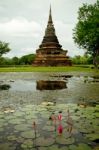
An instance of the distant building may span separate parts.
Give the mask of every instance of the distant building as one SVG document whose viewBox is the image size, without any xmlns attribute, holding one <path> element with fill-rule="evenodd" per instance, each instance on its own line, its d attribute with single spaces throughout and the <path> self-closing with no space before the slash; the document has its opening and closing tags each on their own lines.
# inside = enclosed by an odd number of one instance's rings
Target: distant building
<svg viewBox="0 0 99 150">
<path fill-rule="evenodd" d="M 53 24 L 51 12 L 51 6 L 50 8 L 49 17 L 47 27 L 45 31 L 45 35 L 41 44 L 39 47 L 40 48 L 36 50 L 36 57 L 33 63 L 33 66 L 67 66 L 69 65 L 70 67 L 71 63 L 71 62 L 68 56 L 66 56 L 67 52 L 67 50 L 63 50 L 61 45 L 60 45 L 56 35 L 55 33 L 55 29 Z"/>
</svg>

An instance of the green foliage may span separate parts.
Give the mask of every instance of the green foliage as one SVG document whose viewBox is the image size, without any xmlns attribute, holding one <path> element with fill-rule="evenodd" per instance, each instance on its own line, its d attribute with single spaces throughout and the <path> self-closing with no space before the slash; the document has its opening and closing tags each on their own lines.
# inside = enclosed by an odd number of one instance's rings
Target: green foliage
<svg viewBox="0 0 99 150">
<path fill-rule="evenodd" d="M 35 59 L 35 54 L 28 54 L 30 55 L 25 55 L 20 58 L 19 60 L 19 64 L 23 65 L 27 65 L 32 64 L 34 59 Z"/>
<path fill-rule="evenodd" d="M 83 48 L 87 50 L 90 55 L 91 53 L 94 58 L 98 55 L 99 57 L 99 0 L 97 0 L 97 2 L 96 3 L 92 5 L 93 4 L 87 5 L 89 4 L 83 4 L 83 6 L 79 8 L 78 15 L 78 23 L 77 23 L 75 28 L 74 31 L 73 36 L 75 43 L 76 43 L 80 46 L 79 47 Z"/>
<path fill-rule="evenodd" d="M 5 54 L 11 50 L 9 47 L 9 43 L 7 43 L 0 41 L 0 57 L 4 54 Z"/>
<path fill-rule="evenodd" d="M 12 65 L 18 65 L 19 63 L 19 58 L 17 57 L 13 57 L 12 60 Z"/>
<path fill-rule="evenodd" d="M 83 65 L 89 64 L 93 64 L 93 60 L 92 56 L 85 55 L 83 56 L 77 55 L 79 56 L 73 56 L 75 57 L 71 58 L 73 64 L 79 64 L 77 65 L 81 64 L 85 64 Z"/>
<path fill-rule="evenodd" d="M 0 57 L 0 66 L 5 64 L 5 59 L 2 57 Z"/>
<path fill-rule="evenodd" d="M 32 65 L 32 63 L 35 58 L 35 54 L 28 54 L 30 55 L 25 55 L 20 58 L 17 57 L 9 58 L 0 57 L 0 66 L 6 66 L 10 65 L 14 66 L 19 65 Z"/>
</svg>

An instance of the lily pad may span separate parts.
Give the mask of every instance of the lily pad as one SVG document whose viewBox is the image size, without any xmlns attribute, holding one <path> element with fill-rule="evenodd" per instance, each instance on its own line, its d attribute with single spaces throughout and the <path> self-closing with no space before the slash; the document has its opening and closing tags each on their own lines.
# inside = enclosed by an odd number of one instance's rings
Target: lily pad
<svg viewBox="0 0 99 150">
<path fill-rule="evenodd" d="M 27 120 L 27 124 L 31 125 L 32 126 L 34 120 L 37 126 L 42 123 L 42 120 L 37 118 L 34 119 L 31 119 Z"/>
<path fill-rule="evenodd" d="M 55 130 L 55 127 L 53 126 L 47 126 L 47 125 L 43 127 L 43 130 L 50 131 L 51 132 Z"/>
<path fill-rule="evenodd" d="M 23 143 L 24 142 L 24 138 L 23 137 L 19 137 L 15 140 L 19 143 Z"/>
<path fill-rule="evenodd" d="M 65 144 L 69 145 L 74 143 L 75 141 L 76 140 L 72 137 L 66 138 L 65 137 L 60 135 L 60 136 L 57 137 L 56 140 L 58 144 Z"/>
<path fill-rule="evenodd" d="M 14 115 L 18 117 L 20 117 L 24 115 L 26 115 L 22 112 L 15 112 Z"/>
<path fill-rule="evenodd" d="M 77 150 L 77 146 L 73 145 L 70 145 L 69 148 L 69 150 Z"/>
<path fill-rule="evenodd" d="M 93 141 L 97 139 L 99 139 L 99 134 L 97 133 L 94 133 L 90 134 L 86 134 L 86 137 Z"/>
<path fill-rule="evenodd" d="M 15 119 L 9 120 L 9 123 L 14 124 L 20 124 L 26 120 L 19 118 L 18 120 L 17 118 Z"/>
<path fill-rule="evenodd" d="M 0 150 L 15 150 L 15 147 L 10 145 L 11 144 L 7 143 L 2 144 L 1 142 L 0 146 Z"/>
<path fill-rule="evenodd" d="M 4 123 L 6 121 L 4 119 L 0 119 L 0 124 Z"/>
<path fill-rule="evenodd" d="M 0 132 L 3 132 L 4 130 L 5 129 L 0 127 Z"/>
<path fill-rule="evenodd" d="M 15 119 L 16 117 L 17 116 L 10 115 L 5 117 L 6 120 Z"/>
<path fill-rule="evenodd" d="M 39 137 L 38 139 L 37 137 L 36 144 L 39 146 L 49 146 L 53 144 L 54 143 L 54 139 L 53 138 L 49 138 Z"/>
<path fill-rule="evenodd" d="M 10 141 L 14 141 L 18 138 L 14 135 L 10 135 L 12 136 L 7 136 L 7 139 Z"/>
<path fill-rule="evenodd" d="M 20 125 L 16 125 L 15 128 L 17 131 L 22 131 L 29 130 L 29 126 L 26 124 L 18 124 Z"/>
<path fill-rule="evenodd" d="M 30 138 L 31 139 L 35 138 L 35 134 L 34 130 L 27 130 L 29 131 L 25 131 L 21 133 L 21 136 L 28 139 Z M 40 135 L 37 131 L 36 133 L 36 137 L 39 137 Z"/>
<path fill-rule="evenodd" d="M 2 116 L 3 114 L 4 116 L 4 112 L 0 111 L 0 117 L 1 115 L 0 119 Z"/>
<path fill-rule="evenodd" d="M 0 121 L 0 128 L 4 127 L 4 123 L 1 123 Z"/>
<path fill-rule="evenodd" d="M 45 111 L 42 112 L 40 112 L 41 117 L 44 118 L 49 118 L 50 115 L 51 114 Z"/>
<path fill-rule="evenodd" d="M 4 119 L 4 115 L 2 114 L 0 114 L 0 119 Z"/>
<path fill-rule="evenodd" d="M 95 112 L 95 117 L 99 118 L 99 112 Z"/>
<path fill-rule="evenodd" d="M 86 144 L 82 143 L 80 143 L 79 145 L 78 143 L 77 150 L 91 150 L 93 149 Z"/>
<path fill-rule="evenodd" d="M 34 114 L 30 114 L 26 116 L 25 115 L 25 119 L 28 119 L 26 120 L 31 119 L 36 119 L 38 117 Z"/>
<path fill-rule="evenodd" d="M 67 150 L 69 149 L 65 146 L 66 147 L 59 147 L 56 145 L 54 145 L 50 147 L 49 146 L 48 150 Z"/>
<path fill-rule="evenodd" d="M 21 145 L 21 146 L 23 149 L 27 149 L 27 150 L 31 148 L 34 150 L 33 147 L 33 141 L 29 139 L 27 140 L 25 140 Z"/>
<path fill-rule="evenodd" d="M 92 133 L 93 132 L 93 128 L 84 128 L 83 125 L 81 129 L 78 130 L 82 133 Z"/>
</svg>

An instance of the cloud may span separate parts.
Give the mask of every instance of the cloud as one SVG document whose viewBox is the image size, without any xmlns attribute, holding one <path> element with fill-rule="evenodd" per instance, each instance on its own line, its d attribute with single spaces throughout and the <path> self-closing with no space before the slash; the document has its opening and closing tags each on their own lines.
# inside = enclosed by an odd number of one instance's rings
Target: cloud
<svg viewBox="0 0 99 150">
<path fill-rule="evenodd" d="M 75 24 L 69 23 L 65 23 L 61 21 L 55 21 L 56 29 L 57 33 L 56 33 L 60 38 L 61 42 L 62 41 L 68 42 L 73 41 L 72 36 L 74 25 Z"/>
<path fill-rule="evenodd" d="M 3 34 L 8 35 L 14 37 L 27 37 L 29 36 L 34 37 L 38 37 L 40 32 L 41 32 L 41 25 L 38 23 L 33 21 L 29 21 L 24 18 L 17 18 L 19 19 L 15 18 L 17 19 L 13 19 L 7 22 L 4 22 L 0 23 L 0 33 Z"/>
<path fill-rule="evenodd" d="M 78 14 L 77 13 L 78 9 L 82 6 L 82 3 L 91 3 L 95 3 L 95 0 L 83 0 L 83 2 L 82 1 L 82 0 L 71 0 L 56 0 L 48 0 L 50 1 L 44 0 L 16 0 L 0 0 L 0 40 L 2 41 L 9 42 L 11 50 L 6 56 L 11 57 L 16 56 L 20 56 L 31 53 L 35 53 L 36 50 L 39 46 L 43 38 L 48 18 L 49 7 L 51 1 L 52 11 L 52 15 L 56 31 L 56 34 L 58 38 L 60 43 L 64 49 L 68 50 L 68 55 L 72 56 L 77 55 L 81 55 L 85 52 L 81 49 L 78 49 L 77 45 L 75 45 L 72 36 L 73 31 L 72 30 L 77 22 L 77 18 Z"/>
</svg>

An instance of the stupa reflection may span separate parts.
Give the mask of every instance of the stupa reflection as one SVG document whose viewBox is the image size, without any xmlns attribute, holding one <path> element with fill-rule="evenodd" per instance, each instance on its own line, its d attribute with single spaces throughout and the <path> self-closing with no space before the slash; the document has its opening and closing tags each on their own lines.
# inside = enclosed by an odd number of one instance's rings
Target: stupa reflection
<svg viewBox="0 0 99 150">
<path fill-rule="evenodd" d="M 53 81 L 45 80 L 47 81 L 42 80 L 38 80 L 40 81 L 37 81 L 37 84 L 36 89 L 39 90 L 54 90 L 63 89 L 67 88 L 66 82 L 64 81 Z"/>
</svg>

